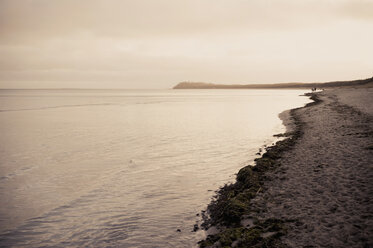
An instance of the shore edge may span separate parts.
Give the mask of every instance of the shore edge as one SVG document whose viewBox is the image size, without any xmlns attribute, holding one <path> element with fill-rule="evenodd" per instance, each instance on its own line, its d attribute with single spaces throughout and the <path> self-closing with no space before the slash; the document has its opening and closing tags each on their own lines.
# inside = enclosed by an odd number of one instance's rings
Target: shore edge
<svg viewBox="0 0 373 248">
<path fill-rule="evenodd" d="M 282 140 L 277 141 L 275 145 L 267 147 L 265 153 L 259 158 L 255 159 L 255 166 L 248 165 L 240 169 L 236 177 L 236 182 L 231 184 L 227 184 L 218 190 L 214 198 L 207 208 L 207 214 L 203 215 L 203 223 L 201 226 L 205 231 L 215 226 L 216 233 L 208 235 L 205 239 L 198 242 L 199 247 L 246 247 L 250 246 L 259 247 L 284 247 L 279 238 L 287 233 L 285 222 L 293 221 L 294 220 L 266 219 L 259 220 L 249 214 L 264 210 L 256 209 L 250 204 L 250 200 L 254 198 L 260 191 L 264 191 L 263 184 L 267 180 L 266 173 L 273 170 L 281 165 L 280 159 L 282 154 L 292 148 L 300 137 L 304 135 L 304 124 L 296 113 L 296 110 L 309 107 L 317 104 L 321 102 L 316 93 L 308 93 L 304 95 L 309 97 L 313 101 L 301 107 L 288 110 L 286 121 L 281 118 L 286 128 L 286 132 L 278 136 L 286 138 Z"/>
</svg>

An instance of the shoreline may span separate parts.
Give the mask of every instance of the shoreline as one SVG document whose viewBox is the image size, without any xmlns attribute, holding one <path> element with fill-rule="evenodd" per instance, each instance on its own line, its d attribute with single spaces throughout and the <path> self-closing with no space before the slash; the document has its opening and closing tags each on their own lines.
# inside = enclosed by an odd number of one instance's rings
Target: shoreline
<svg viewBox="0 0 373 248">
<path fill-rule="evenodd" d="M 192 82 L 186 81 L 178 83 L 173 89 L 294 89 L 317 88 L 328 88 L 339 87 L 358 86 L 372 84 L 373 80 L 373 76 L 371 78 L 355 80 L 345 81 L 335 81 L 319 83 L 314 82 L 312 83 L 305 83 L 297 82 L 283 83 L 261 84 L 220 84 L 201 82 Z"/>
<path fill-rule="evenodd" d="M 295 110 L 309 107 L 320 102 L 315 93 L 308 93 L 303 96 L 310 96 L 311 102 L 302 107 L 286 110 L 278 115 L 286 128 L 286 132 L 277 136 L 287 137 L 275 143 L 275 145 L 268 146 L 262 156 L 254 160 L 254 165 L 248 165 L 240 169 L 237 175 L 235 184 L 227 184 L 218 190 L 214 200 L 207 207 L 208 216 L 204 214 L 202 228 L 208 233 L 210 228 L 213 227 L 213 234 L 207 236 L 205 240 L 201 240 L 198 244 L 202 247 L 219 247 L 240 245 L 245 246 L 259 245 L 260 246 L 265 244 L 269 247 L 280 247 L 283 245 L 279 241 L 279 237 L 285 234 L 286 231 L 281 220 L 273 219 L 264 220 L 260 221 L 256 218 L 250 215 L 251 207 L 250 200 L 256 197 L 259 192 L 263 191 L 262 186 L 267 179 L 265 175 L 268 171 L 280 166 L 278 161 L 282 153 L 290 149 L 303 134 L 303 125 L 299 119 L 295 114 Z M 272 235 L 266 236 L 270 233 Z"/>
<path fill-rule="evenodd" d="M 335 89 L 322 92 L 306 94 L 314 101 L 302 107 L 289 110 L 289 116 L 282 119 L 286 128 L 285 139 L 277 142 L 274 146 L 268 147 L 262 157 L 255 161 L 256 166 L 246 166 L 238 172 L 235 183 L 227 185 L 218 190 L 215 198 L 208 206 L 209 216 L 205 216 L 203 227 L 206 231 L 211 227 L 218 230 L 199 242 L 200 247 L 311 247 L 340 247 L 344 245 L 351 247 L 369 247 L 372 243 L 372 210 L 371 196 L 373 191 L 371 182 L 373 171 L 369 161 L 372 161 L 372 144 L 373 129 L 371 112 L 361 112 L 368 104 L 368 109 L 373 90 L 359 89 Z"/>
</svg>

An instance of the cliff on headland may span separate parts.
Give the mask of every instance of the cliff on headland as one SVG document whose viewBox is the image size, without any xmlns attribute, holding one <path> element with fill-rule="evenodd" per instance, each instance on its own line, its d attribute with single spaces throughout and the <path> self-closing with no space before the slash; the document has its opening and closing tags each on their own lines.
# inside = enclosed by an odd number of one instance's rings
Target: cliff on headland
<svg viewBox="0 0 373 248">
<path fill-rule="evenodd" d="M 198 82 L 182 82 L 173 87 L 173 89 L 274 89 L 297 88 L 328 88 L 332 87 L 353 86 L 359 86 L 369 84 L 373 84 L 373 77 L 361 80 L 345 81 L 337 81 L 321 83 L 289 83 L 267 84 L 231 84 L 233 85 L 225 84 L 218 84 Z"/>
</svg>

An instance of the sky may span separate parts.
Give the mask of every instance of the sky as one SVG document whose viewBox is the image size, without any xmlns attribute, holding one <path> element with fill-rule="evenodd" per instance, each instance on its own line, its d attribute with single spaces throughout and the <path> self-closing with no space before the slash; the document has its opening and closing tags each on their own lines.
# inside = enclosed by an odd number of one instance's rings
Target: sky
<svg viewBox="0 0 373 248">
<path fill-rule="evenodd" d="M 169 88 L 182 81 L 235 84 L 297 82 L 319 82 L 367 78 L 373 76 L 373 0 L 181 0 L 0 0 L 0 88 L 111 88 L 144 89 Z"/>
</svg>

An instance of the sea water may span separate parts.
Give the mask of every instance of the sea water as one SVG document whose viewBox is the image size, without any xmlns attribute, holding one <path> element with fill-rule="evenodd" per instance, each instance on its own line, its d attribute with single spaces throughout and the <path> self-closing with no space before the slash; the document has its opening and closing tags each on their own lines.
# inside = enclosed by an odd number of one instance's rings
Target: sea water
<svg viewBox="0 0 373 248">
<path fill-rule="evenodd" d="M 200 221 L 200 212 L 205 209 L 218 188 L 234 180 L 239 169 L 253 162 L 260 147 L 276 142 L 272 135 L 286 131 L 277 115 L 287 109 L 303 106 L 309 99 L 303 96 L 304 90 L 74 90 L 62 89 L 58 90 L 0 90 L 0 246 L 33 247 L 193 247 L 204 235 L 203 231 L 192 232 L 194 224 Z"/>
</svg>

